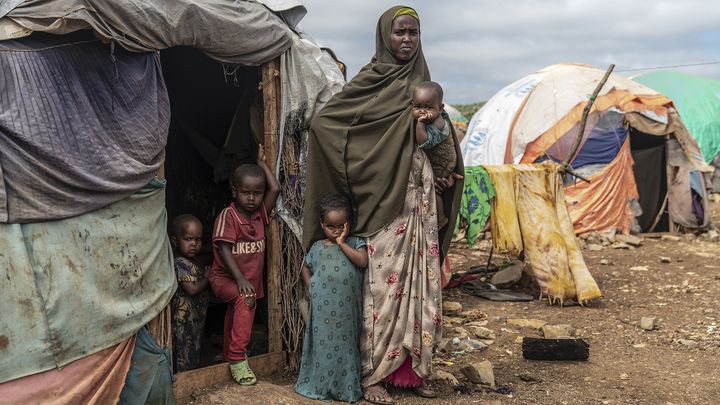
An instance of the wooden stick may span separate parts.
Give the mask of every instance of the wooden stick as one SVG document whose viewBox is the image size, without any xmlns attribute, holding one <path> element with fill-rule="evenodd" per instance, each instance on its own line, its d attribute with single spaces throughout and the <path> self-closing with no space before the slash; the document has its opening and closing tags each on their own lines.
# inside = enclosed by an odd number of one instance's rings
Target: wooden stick
<svg viewBox="0 0 720 405">
<path fill-rule="evenodd" d="M 580 176 L 575 173 L 569 163 L 575 156 L 578 151 L 579 146 L 583 138 L 585 128 L 588 116 L 594 102 L 597 96 L 612 72 L 615 66 L 614 64 L 610 64 L 602 79 L 601 80 L 590 97 L 583 110 L 582 116 L 578 132 L 570 150 L 570 151 L 564 160 L 561 165 L 564 172 L 570 173 L 584 181 L 589 181 Z"/>
<path fill-rule="evenodd" d="M 282 251 L 280 235 L 280 229 L 277 218 L 273 216 L 268 227 L 266 260 L 267 276 L 267 289 L 266 293 L 268 308 L 268 352 L 277 352 L 282 351 L 283 316 L 281 308 L 280 281 L 280 273 L 282 269 Z M 264 107 L 264 143 L 266 154 L 266 162 L 271 171 L 275 172 L 278 149 L 278 137 L 280 106 L 279 58 L 262 65 L 262 88 Z"/>
</svg>

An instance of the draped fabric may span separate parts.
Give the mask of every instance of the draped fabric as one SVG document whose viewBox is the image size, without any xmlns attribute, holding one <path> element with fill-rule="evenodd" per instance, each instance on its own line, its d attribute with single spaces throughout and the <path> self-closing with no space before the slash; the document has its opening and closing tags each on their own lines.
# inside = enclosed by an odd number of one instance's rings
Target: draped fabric
<svg viewBox="0 0 720 405">
<path fill-rule="evenodd" d="M 163 161 L 170 117 L 168 96 L 160 68 L 159 56 L 154 53 L 133 53 L 103 44 L 87 31 L 63 36 L 38 33 L 26 38 L 0 42 L 0 191 L 0 222 L 18 223 L 39 222 L 81 215 L 123 199 L 140 189 L 154 177 Z"/>
</svg>

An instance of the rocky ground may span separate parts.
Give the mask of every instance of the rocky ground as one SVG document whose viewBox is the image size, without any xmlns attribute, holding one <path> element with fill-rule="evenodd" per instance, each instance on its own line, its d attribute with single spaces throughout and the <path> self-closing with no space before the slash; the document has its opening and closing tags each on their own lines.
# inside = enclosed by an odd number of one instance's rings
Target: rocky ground
<svg viewBox="0 0 720 405">
<path fill-rule="evenodd" d="M 425 400 L 402 391 L 392 391 L 397 403 L 404 404 L 707 404 L 720 403 L 718 361 L 720 357 L 720 309 L 717 304 L 720 299 L 720 234 L 712 232 L 697 237 L 688 235 L 632 239 L 594 235 L 582 242 L 584 258 L 604 297 L 588 306 L 551 306 L 545 301 L 514 303 L 493 302 L 464 293 L 458 289 L 445 290 L 445 350 L 437 356 L 436 379 L 432 383 L 440 395 L 437 399 Z M 526 361 L 522 355 L 522 338 L 527 337 L 543 337 L 543 324 L 548 334 L 552 325 L 567 325 L 560 334 L 571 334 L 589 343 L 588 361 Z M 466 271 L 487 262 L 487 243 L 472 247 L 458 243 L 454 247 L 451 258 L 457 271 Z M 273 390 L 262 387 L 256 391 L 274 392 L 280 389 L 284 394 L 265 401 L 271 403 L 308 403 L 291 393 L 292 375 L 272 377 Z M 255 396 L 247 391 L 239 395 L 240 387 L 227 386 L 196 396 L 196 403 L 234 403 L 237 395 Z M 493 262 L 501 266 L 511 263 L 510 258 L 496 255 Z M 720 204 L 713 203 L 714 213 L 720 212 Z M 451 337 L 459 337 L 459 344 L 454 344 Z M 469 366 L 475 366 L 473 370 L 460 371 Z"/>
</svg>

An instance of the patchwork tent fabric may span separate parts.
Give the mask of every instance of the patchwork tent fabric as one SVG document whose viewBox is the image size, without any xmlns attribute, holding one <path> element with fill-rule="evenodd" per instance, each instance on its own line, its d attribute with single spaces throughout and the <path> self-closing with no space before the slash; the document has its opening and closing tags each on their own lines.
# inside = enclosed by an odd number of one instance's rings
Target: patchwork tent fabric
<svg viewBox="0 0 720 405">
<path fill-rule="evenodd" d="M 493 180 L 496 192 L 491 221 L 494 248 L 498 251 L 517 254 L 523 250 L 531 266 L 542 295 L 547 296 L 550 302 L 563 304 L 564 301 L 571 300 L 584 304 L 593 299 L 601 297 L 601 293 L 585 263 L 577 243 L 566 205 L 562 179 L 558 172 L 560 166 L 550 161 L 539 164 L 503 165 L 484 165 Z"/>
<path fill-rule="evenodd" d="M 0 41 L 0 87 L 4 93 L 0 100 L 0 222 L 21 223 L 55 220 L 83 214 L 123 199 L 141 188 L 152 179 L 162 163 L 170 118 L 168 97 L 160 69 L 159 56 L 154 53 L 133 53 L 103 44 L 87 31 L 66 36 L 39 34 L 15 40 Z"/>
<path fill-rule="evenodd" d="M 633 77 L 634 80 L 666 95 L 671 98 L 689 132 L 697 142 L 707 163 L 711 163 L 720 150 L 720 81 L 678 72 L 664 71 L 657 71 Z"/>
<path fill-rule="evenodd" d="M 6 17 L 19 26 L 31 31 L 64 34 L 86 29 L 91 29 L 106 42 L 113 41 L 125 49 L 134 52 L 152 52 L 176 46 L 187 46 L 201 50 L 218 62 L 256 66 L 273 59 L 290 47 L 292 32 L 283 21 L 262 4 L 253 1 L 195 0 L 120 0 L 90 3 L 84 0 L 6 0 L 0 7 L 0 18 Z M 289 19 L 295 22 L 303 15 L 301 10 Z"/>
<path fill-rule="evenodd" d="M 0 339 L 3 343 L 0 383 L 35 373 L 64 366 L 73 361 L 118 343 L 133 335 L 167 305 L 176 288 L 170 245 L 166 233 L 167 223 L 163 182 L 153 181 L 135 194 L 118 202 L 87 214 L 63 220 L 26 224 L 0 224 L 0 291 L 0 307 L 4 310 L 0 322 Z"/>
<path fill-rule="evenodd" d="M 584 133 L 578 133 L 585 104 L 605 72 L 587 65 L 561 64 L 550 66 L 527 76 L 505 87 L 488 101 L 473 117 L 461 146 L 466 167 L 493 164 L 537 163 L 548 160 L 558 162 L 568 161 L 573 168 L 592 178 L 593 186 L 573 186 L 568 189 L 568 206 L 577 234 L 618 230 L 629 232 L 631 227 L 628 221 L 628 198 L 640 198 L 645 208 L 659 210 L 666 195 L 650 196 L 638 193 L 637 184 L 648 179 L 634 179 L 635 175 L 646 176 L 643 172 L 633 174 L 634 160 L 648 156 L 635 152 L 635 139 L 642 136 L 656 137 L 662 146 L 654 152 L 665 155 L 664 136 L 670 136 L 681 146 L 682 158 L 694 171 L 711 171 L 710 167 L 704 162 L 697 144 L 683 124 L 670 98 L 650 88 L 616 74 L 611 74 L 595 100 L 589 114 Z M 685 212 L 679 216 L 677 211 L 670 211 L 670 220 L 686 228 L 696 229 L 706 223 L 707 209 L 698 219 Z M 642 214 L 649 219 L 647 226 L 651 227 L 658 212 L 648 212 Z M 660 173 L 651 173 L 647 178 L 666 182 Z M 579 135 L 579 148 L 570 156 L 573 144 Z M 606 211 L 601 206 L 619 208 L 613 215 Z M 608 194 L 600 196 L 593 193 L 603 190 Z M 665 157 L 652 155 L 662 161 L 666 163 Z M 646 201 L 651 197 L 659 201 Z M 623 153 L 629 148 L 633 153 Z M 635 221 L 631 214 L 629 222 Z M 607 176 L 596 175 L 601 172 Z"/>
</svg>

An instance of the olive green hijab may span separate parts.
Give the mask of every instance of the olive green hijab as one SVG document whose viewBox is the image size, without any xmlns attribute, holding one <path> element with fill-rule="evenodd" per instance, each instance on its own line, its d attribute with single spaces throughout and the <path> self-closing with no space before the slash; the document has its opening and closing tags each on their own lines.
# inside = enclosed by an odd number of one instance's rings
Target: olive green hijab
<svg viewBox="0 0 720 405">
<path fill-rule="evenodd" d="M 307 184 L 305 199 L 303 243 L 307 250 L 315 240 L 324 238 L 320 227 L 319 202 L 325 194 L 334 193 L 346 195 L 351 201 L 355 222 L 352 234 L 360 236 L 372 235 L 390 223 L 399 215 L 405 200 L 414 144 L 414 123 L 411 104 L 413 90 L 420 82 L 431 80 L 420 41 L 415 55 L 406 63 L 399 62 L 395 57 L 390 46 L 393 19 L 400 15 L 413 15 L 414 10 L 399 5 L 388 10 L 380 17 L 376 32 L 376 50 L 373 59 L 343 89 L 330 100 L 314 119 L 311 125 L 308 144 L 309 153 L 306 174 Z"/>
</svg>

